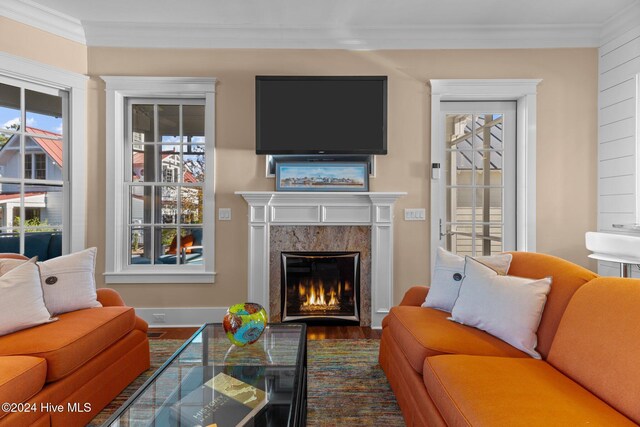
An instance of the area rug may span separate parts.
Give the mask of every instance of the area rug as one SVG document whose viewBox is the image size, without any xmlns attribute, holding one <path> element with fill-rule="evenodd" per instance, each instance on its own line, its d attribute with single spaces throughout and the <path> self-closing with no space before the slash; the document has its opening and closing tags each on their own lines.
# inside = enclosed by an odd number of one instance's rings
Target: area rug
<svg viewBox="0 0 640 427">
<path fill-rule="evenodd" d="M 405 425 L 395 398 L 377 361 L 378 355 L 379 339 L 343 340 L 308 340 L 308 407 L 307 426 L 314 427 L 371 426 L 399 427 Z M 151 368 L 136 379 L 98 415 L 92 421 L 89 426 L 100 426 L 116 410 L 183 344 L 183 340 L 151 340 Z"/>
</svg>

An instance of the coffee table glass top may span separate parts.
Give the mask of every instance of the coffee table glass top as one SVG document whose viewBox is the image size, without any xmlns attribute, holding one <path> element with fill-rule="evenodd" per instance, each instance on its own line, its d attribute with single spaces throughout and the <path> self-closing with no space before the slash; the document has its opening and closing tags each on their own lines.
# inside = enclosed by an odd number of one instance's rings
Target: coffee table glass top
<svg viewBox="0 0 640 427">
<path fill-rule="evenodd" d="M 207 426 L 215 423 L 218 427 L 233 426 L 244 424 L 251 426 L 298 426 L 305 418 L 306 392 L 306 326 L 302 324 L 278 324 L 268 325 L 257 343 L 243 347 L 233 346 L 226 336 L 221 324 L 205 324 L 160 368 L 152 376 L 103 426 Z"/>
</svg>

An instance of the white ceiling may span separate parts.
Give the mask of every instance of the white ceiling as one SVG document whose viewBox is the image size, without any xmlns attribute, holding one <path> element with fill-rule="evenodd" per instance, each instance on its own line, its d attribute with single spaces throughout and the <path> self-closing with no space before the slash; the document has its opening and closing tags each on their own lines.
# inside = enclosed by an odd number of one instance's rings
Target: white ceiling
<svg viewBox="0 0 640 427">
<path fill-rule="evenodd" d="M 607 23 L 631 14 L 635 19 L 640 0 L 320 0 L 30 0 L 1 0 L 8 3 L 9 12 L 1 13 L 11 18 L 23 15 L 22 22 L 31 20 L 32 25 L 39 26 L 38 21 L 62 29 L 76 25 L 75 39 L 82 36 L 88 45 L 168 47 L 234 47 L 403 48 L 592 46 L 600 43 Z M 42 13 L 49 13 L 49 19 L 43 18 Z"/>
</svg>

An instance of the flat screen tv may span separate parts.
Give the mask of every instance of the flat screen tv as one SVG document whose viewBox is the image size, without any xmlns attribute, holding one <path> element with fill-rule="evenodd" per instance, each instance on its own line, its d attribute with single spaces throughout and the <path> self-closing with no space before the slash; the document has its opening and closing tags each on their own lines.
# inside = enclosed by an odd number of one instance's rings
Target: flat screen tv
<svg viewBox="0 0 640 427">
<path fill-rule="evenodd" d="M 387 154 L 387 76 L 256 76 L 256 154 Z"/>
</svg>

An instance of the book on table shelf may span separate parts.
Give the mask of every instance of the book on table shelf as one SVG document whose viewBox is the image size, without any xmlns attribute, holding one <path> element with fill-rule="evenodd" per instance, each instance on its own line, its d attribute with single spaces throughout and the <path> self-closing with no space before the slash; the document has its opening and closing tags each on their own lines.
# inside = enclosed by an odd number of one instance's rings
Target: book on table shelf
<svg viewBox="0 0 640 427">
<path fill-rule="evenodd" d="M 171 408 L 171 418 L 177 425 L 193 427 L 199 426 L 204 427 L 238 427 L 243 426 L 263 409 L 267 403 L 267 396 L 264 390 L 244 382 L 224 373 L 220 372 L 200 387 L 191 392 L 174 404 Z"/>
</svg>

